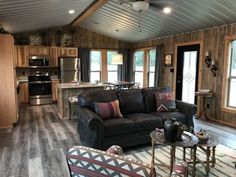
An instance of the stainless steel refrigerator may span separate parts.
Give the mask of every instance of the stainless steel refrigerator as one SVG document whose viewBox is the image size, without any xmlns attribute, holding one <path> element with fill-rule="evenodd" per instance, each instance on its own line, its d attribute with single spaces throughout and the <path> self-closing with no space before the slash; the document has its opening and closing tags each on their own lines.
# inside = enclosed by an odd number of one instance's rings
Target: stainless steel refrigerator
<svg viewBox="0 0 236 177">
<path fill-rule="evenodd" d="M 81 72 L 80 67 L 80 60 L 79 58 L 69 57 L 60 57 L 59 60 L 59 66 L 60 68 L 59 77 L 61 81 L 61 83 L 68 83 L 73 81 L 76 82 L 80 81 Z"/>
</svg>

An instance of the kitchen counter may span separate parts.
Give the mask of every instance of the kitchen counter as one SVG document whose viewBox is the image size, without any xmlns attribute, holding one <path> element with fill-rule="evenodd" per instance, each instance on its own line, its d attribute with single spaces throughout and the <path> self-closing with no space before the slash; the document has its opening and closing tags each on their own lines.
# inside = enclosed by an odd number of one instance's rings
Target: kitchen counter
<svg viewBox="0 0 236 177">
<path fill-rule="evenodd" d="M 109 85 L 105 84 L 92 84 L 88 82 L 84 83 L 79 83 L 81 84 L 75 83 L 62 83 L 58 84 L 58 88 L 61 89 L 68 89 L 83 88 L 92 88 L 101 87 L 103 88 Z"/>
<path fill-rule="evenodd" d="M 82 83 L 79 84 L 75 83 L 60 83 L 57 85 L 58 89 L 58 101 L 59 117 L 62 119 L 68 119 L 70 114 L 69 105 L 69 98 L 75 96 L 77 97 L 80 93 L 87 91 L 103 89 L 108 85 L 104 84 L 100 84 Z"/>
</svg>

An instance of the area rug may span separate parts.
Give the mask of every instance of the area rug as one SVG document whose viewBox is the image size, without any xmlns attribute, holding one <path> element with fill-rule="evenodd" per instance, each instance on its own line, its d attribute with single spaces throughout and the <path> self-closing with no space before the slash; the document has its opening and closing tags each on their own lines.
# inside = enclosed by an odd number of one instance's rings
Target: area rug
<svg viewBox="0 0 236 177">
<path fill-rule="evenodd" d="M 216 148 L 216 162 L 215 167 L 211 167 L 209 176 L 212 177 L 236 177 L 236 167 L 235 169 L 236 161 L 236 150 L 227 147 L 222 145 L 218 145 Z M 168 146 L 160 146 L 155 148 L 155 162 L 162 165 L 156 165 L 156 170 L 159 176 L 164 177 L 166 177 L 170 175 L 170 170 L 168 166 L 169 166 L 170 162 L 170 147 Z M 137 159 L 150 164 L 151 162 L 152 149 L 151 146 L 144 146 L 129 150 L 129 149 L 124 152 L 126 156 L 132 159 Z M 203 165 L 197 163 L 196 168 L 196 177 L 204 177 L 205 175 L 205 169 Z M 204 160 L 206 158 L 204 152 L 198 149 L 197 152 L 197 157 Z M 182 148 L 177 148 L 176 153 L 177 160 L 178 159 L 182 159 Z M 189 171 L 191 172 L 192 167 L 190 163 L 189 166 Z M 189 151 L 188 151 L 187 152 L 188 157 L 190 153 Z M 190 172 L 189 176 L 192 176 Z"/>
</svg>

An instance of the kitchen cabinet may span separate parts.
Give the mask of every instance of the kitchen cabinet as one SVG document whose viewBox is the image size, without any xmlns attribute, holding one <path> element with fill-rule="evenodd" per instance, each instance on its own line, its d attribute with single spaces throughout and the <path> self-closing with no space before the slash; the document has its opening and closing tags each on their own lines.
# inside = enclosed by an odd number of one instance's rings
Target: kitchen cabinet
<svg viewBox="0 0 236 177">
<path fill-rule="evenodd" d="M 70 48 L 66 47 L 50 47 L 50 66 L 53 67 L 58 67 L 58 57 L 78 57 L 78 49 L 76 48 L 68 47 Z"/>
<path fill-rule="evenodd" d="M 24 104 L 28 104 L 29 102 L 29 89 L 28 82 L 23 82 L 19 83 L 19 90 L 20 88 L 19 95 L 19 101 L 20 105 Z"/>
<path fill-rule="evenodd" d="M 50 47 L 50 66 L 53 67 L 58 67 L 58 47 Z"/>
<path fill-rule="evenodd" d="M 0 47 L 1 45 L 0 52 L 0 78 L 1 82 L 0 87 L 0 127 L 3 128 L 7 128 L 12 127 L 12 123 L 16 123 L 17 119 L 17 100 L 16 87 L 16 83 L 15 81 L 16 77 L 14 67 L 14 41 L 13 37 L 9 34 L 0 34 Z"/>
<path fill-rule="evenodd" d="M 58 80 L 52 80 L 52 99 L 53 101 L 57 101 L 58 99 L 58 90 L 57 85 L 61 82 Z"/>
<path fill-rule="evenodd" d="M 27 52 L 28 56 L 34 56 L 34 55 L 38 56 L 42 55 L 40 56 L 49 56 L 49 47 L 47 46 L 27 46 Z"/>
<path fill-rule="evenodd" d="M 58 57 L 78 57 L 78 49 L 74 47 L 58 47 L 40 46 L 24 46 L 16 45 L 15 47 L 15 51 L 16 55 L 15 60 L 14 58 L 16 67 L 28 67 L 28 57 L 36 55 L 37 56 L 49 56 L 50 58 L 50 67 L 58 67 Z"/>
<path fill-rule="evenodd" d="M 78 57 L 78 49 L 77 48 L 67 47 L 58 47 L 58 56 L 61 56 L 64 57 L 62 56 L 66 57 L 64 56 L 69 57 Z"/>
<path fill-rule="evenodd" d="M 15 46 L 15 52 L 17 53 L 16 56 L 16 60 L 15 64 L 16 62 L 16 67 L 28 67 L 27 51 L 27 46 Z"/>
</svg>

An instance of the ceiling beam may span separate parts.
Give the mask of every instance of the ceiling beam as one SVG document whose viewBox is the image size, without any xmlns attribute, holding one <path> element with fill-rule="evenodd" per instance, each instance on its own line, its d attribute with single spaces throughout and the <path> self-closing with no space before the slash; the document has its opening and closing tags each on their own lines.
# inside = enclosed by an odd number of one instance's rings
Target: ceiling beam
<svg viewBox="0 0 236 177">
<path fill-rule="evenodd" d="M 83 21 L 87 18 L 91 16 L 92 14 L 106 3 L 107 3 L 108 0 L 98 0 L 95 2 L 90 6 L 81 14 L 70 24 L 73 26 L 79 26 L 82 22 Z"/>
</svg>

